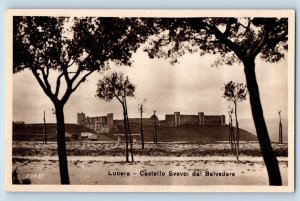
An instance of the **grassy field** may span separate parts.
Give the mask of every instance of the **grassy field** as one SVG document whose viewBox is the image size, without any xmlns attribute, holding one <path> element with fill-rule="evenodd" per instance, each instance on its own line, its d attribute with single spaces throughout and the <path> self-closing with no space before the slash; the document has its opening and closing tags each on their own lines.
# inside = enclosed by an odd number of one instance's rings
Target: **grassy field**
<svg viewBox="0 0 300 201">
<path fill-rule="evenodd" d="M 144 151 L 141 149 L 141 145 L 136 142 L 133 146 L 134 155 L 145 156 L 189 156 L 227 156 L 234 155 L 228 143 L 208 144 L 197 144 L 175 143 L 160 143 L 158 144 L 146 143 Z M 72 141 L 67 143 L 67 153 L 71 156 L 125 156 L 125 147 L 124 143 L 103 143 L 87 141 Z M 56 143 L 51 143 L 46 145 L 36 142 L 21 142 L 13 142 L 13 156 L 57 156 L 57 148 Z M 259 144 L 252 142 L 242 142 L 240 145 L 240 154 L 247 156 L 261 156 L 260 151 Z M 288 156 L 288 144 L 281 144 L 273 143 L 272 146 L 277 156 Z"/>
</svg>

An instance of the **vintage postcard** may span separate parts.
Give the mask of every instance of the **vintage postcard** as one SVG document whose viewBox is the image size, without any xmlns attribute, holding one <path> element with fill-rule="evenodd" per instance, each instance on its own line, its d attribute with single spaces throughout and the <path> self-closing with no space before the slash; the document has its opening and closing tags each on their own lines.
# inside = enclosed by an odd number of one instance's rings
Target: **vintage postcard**
<svg viewBox="0 0 300 201">
<path fill-rule="evenodd" d="M 289 10 L 96 10 L 9 9 L 6 15 L 6 191 L 95 192 L 294 192 L 294 168 L 295 62 L 295 11 Z"/>
</svg>

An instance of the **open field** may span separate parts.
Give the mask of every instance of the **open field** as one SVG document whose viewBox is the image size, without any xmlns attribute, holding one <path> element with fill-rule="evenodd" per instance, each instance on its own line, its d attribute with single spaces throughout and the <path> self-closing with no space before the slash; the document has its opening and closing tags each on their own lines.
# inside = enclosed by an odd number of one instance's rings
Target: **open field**
<svg viewBox="0 0 300 201">
<path fill-rule="evenodd" d="M 193 156 L 229 156 L 233 155 L 230 146 L 227 142 L 220 142 L 217 144 L 198 144 L 176 143 L 160 143 L 158 144 L 146 143 L 144 151 L 141 149 L 141 145 L 136 143 L 133 147 L 135 155 L 150 156 L 177 156 L 175 157 L 184 156 L 190 157 Z M 67 142 L 67 151 L 68 155 L 73 156 L 124 156 L 125 152 L 125 144 L 123 143 L 109 142 L 111 143 L 104 142 L 76 141 Z M 56 143 L 52 142 L 44 146 L 41 142 L 26 142 L 13 142 L 13 156 L 53 156 L 57 155 L 57 148 Z M 252 156 L 261 156 L 259 146 L 257 142 L 240 142 L 240 151 L 241 155 Z M 273 143 L 272 146 L 277 156 L 288 156 L 288 144 L 281 144 Z"/>
<path fill-rule="evenodd" d="M 266 168 L 260 155 L 258 144 L 253 142 L 242 143 L 240 160 L 238 163 L 235 157 L 232 153 L 228 143 L 221 142 L 217 144 L 195 144 L 175 143 L 145 144 L 146 149 L 142 151 L 139 144 L 134 144 L 135 162 L 131 163 L 125 163 L 124 148 L 124 144 L 82 141 L 78 142 L 67 142 L 69 169 L 71 184 L 106 185 L 123 185 L 127 184 L 134 185 L 242 185 L 268 185 L 268 180 Z M 18 178 L 21 179 L 30 178 L 32 184 L 60 184 L 58 161 L 56 150 L 56 143 L 51 143 L 46 145 L 36 142 L 14 142 L 13 147 L 13 168 L 17 168 Z M 287 144 L 273 144 L 273 148 L 278 156 L 279 164 L 283 180 L 283 184 L 287 186 L 287 179 L 288 175 Z"/>
<path fill-rule="evenodd" d="M 164 185 L 268 185 L 268 179 L 265 166 L 261 158 L 254 157 L 242 157 L 238 164 L 234 157 L 222 159 L 220 156 L 219 159 L 207 157 L 198 158 L 192 157 L 171 157 L 167 158 L 155 157 L 136 157 L 136 162 L 132 163 L 125 163 L 123 157 L 111 157 L 95 157 L 91 158 L 81 157 L 69 157 L 69 168 L 71 184 L 108 185 Z M 56 158 L 40 157 L 39 159 L 29 158 L 17 158 L 15 160 L 15 164 L 18 168 L 19 178 L 23 179 L 29 177 L 33 184 L 60 184 L 58 162 Z M 288 163 L 285 157 L 279 159 L 279 164 L 283 180 L 283 185 L 287 185 L 287 173 Z M 170 170 L 172 175 L 170 177 Z"/>
</svg>

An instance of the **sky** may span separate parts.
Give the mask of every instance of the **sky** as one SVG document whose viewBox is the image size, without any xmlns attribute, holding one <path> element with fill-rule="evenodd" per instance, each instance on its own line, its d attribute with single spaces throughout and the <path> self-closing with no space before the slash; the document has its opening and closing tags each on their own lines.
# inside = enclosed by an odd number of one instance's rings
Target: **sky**
<svg viewBox="0 0 300 201">
<path fill-rule="evenodd" d="M 116 66 L 112 64 L 110 70 L 101 73 L 95 72 L 73 93 L 65 106 L 65 123 L 76 123 L 77 113 L 82 112 L 91 117 L 96 116 L 102 116 L 110 113 L 114 113 L 114 119 L 122 119 L 122 108 L 120 103 L 115 99 L 110 102 L 106 102 L 95 97 L 98 79 L 113 72 L 123 72 L 136 86 L 135 97 L 128 99 L 128 107 L 129 117 L 139 117 L 137 106 L 141 102 L 146 98 L 146 110 L 143 117 L 150 117 L 155 109 L 158 117 L 161 121 L 165 119 L 165 114 L 173 114 L 176 110 L 182 114 L 198 114 L 198 112 L 203 112 L 208 115 L 213 115 L 228 114 L 228 108 L 231 103 L 222 98 L 222 86 L 229 81 L 240 82 L 245 83 L 245 77 L 242 64 L 237 64 L 230 66 L 225 66 L 212 67 L 213 62 L 217 59 L 217 56 L 209 55 L 200 56 L 196 53 L 185 55 L 179 59 L 179 63 L 171 65 L 169 60 L 161 59 L 150 59 L 141 47 L 133 56 L 133 63 L 131 67 L 125 66 Z M 55 115 L 52 113 L 53 105 L 50 100 L 44 93 L 32 74 L 31 71 L 26 70 L 13 75 L 13 121 L 24 121 L 27 123 L 39 123 L 43 122 L 43 113 L 45 109 L 47 122 L 51 123 L 55 123 Z M 282 110 L 282 118 L 287 118 L 287 86 L 287 60 L 283 60 L 277 63 L 267 63 L 258 58 L 256 60 L 256 72 L 265 119 L 271 119 L 279 117 L 277 111 Z M 238 117 L 241 119 L 252 119 L 249 96 L 247 96 L 247 100 L 242 102 L 238 103 Z M 56 76 L 54 72 L 53 79 Z"/>
</svg>

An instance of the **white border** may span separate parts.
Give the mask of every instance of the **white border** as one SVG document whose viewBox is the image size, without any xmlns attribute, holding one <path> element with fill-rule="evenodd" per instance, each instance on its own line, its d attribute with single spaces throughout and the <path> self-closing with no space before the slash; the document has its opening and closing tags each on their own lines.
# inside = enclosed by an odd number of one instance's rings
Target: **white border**
<svg viewBox="0 0 300 201">
<path fill-rule="evenodd" d="M 294 119 L 295 115 L 295 27 L 295 10 L 171 10 L 133 9 L 129 10 L 123 9 L 35 9 L 9 9 L 6 13 L 6 97 L 5 108 L 6 122 L 5 126 L 6 154 L 6 181 L 5 187 L 6 191 L 23 192 L 294 192 L 295 174 L 295 164 L 294 160 L 295 156 L 295 123 Z M 113 17 L 287 17 L 289 25 L 289 37 L 288 44 L 289 48 L 288 61 L 288 136 L 288 159 L 289 163 L 288 168 L 288 186 L 255 186 L 251 185 L 239 186 L 224 185 L 198 186 L 158 185 L 13 185 L 12 182 L 12 99 L 13 90 L 12 65 L 12 47 L 13 42 L 12 19 L 13 16 L 90 16 Z"/>
</svg>

